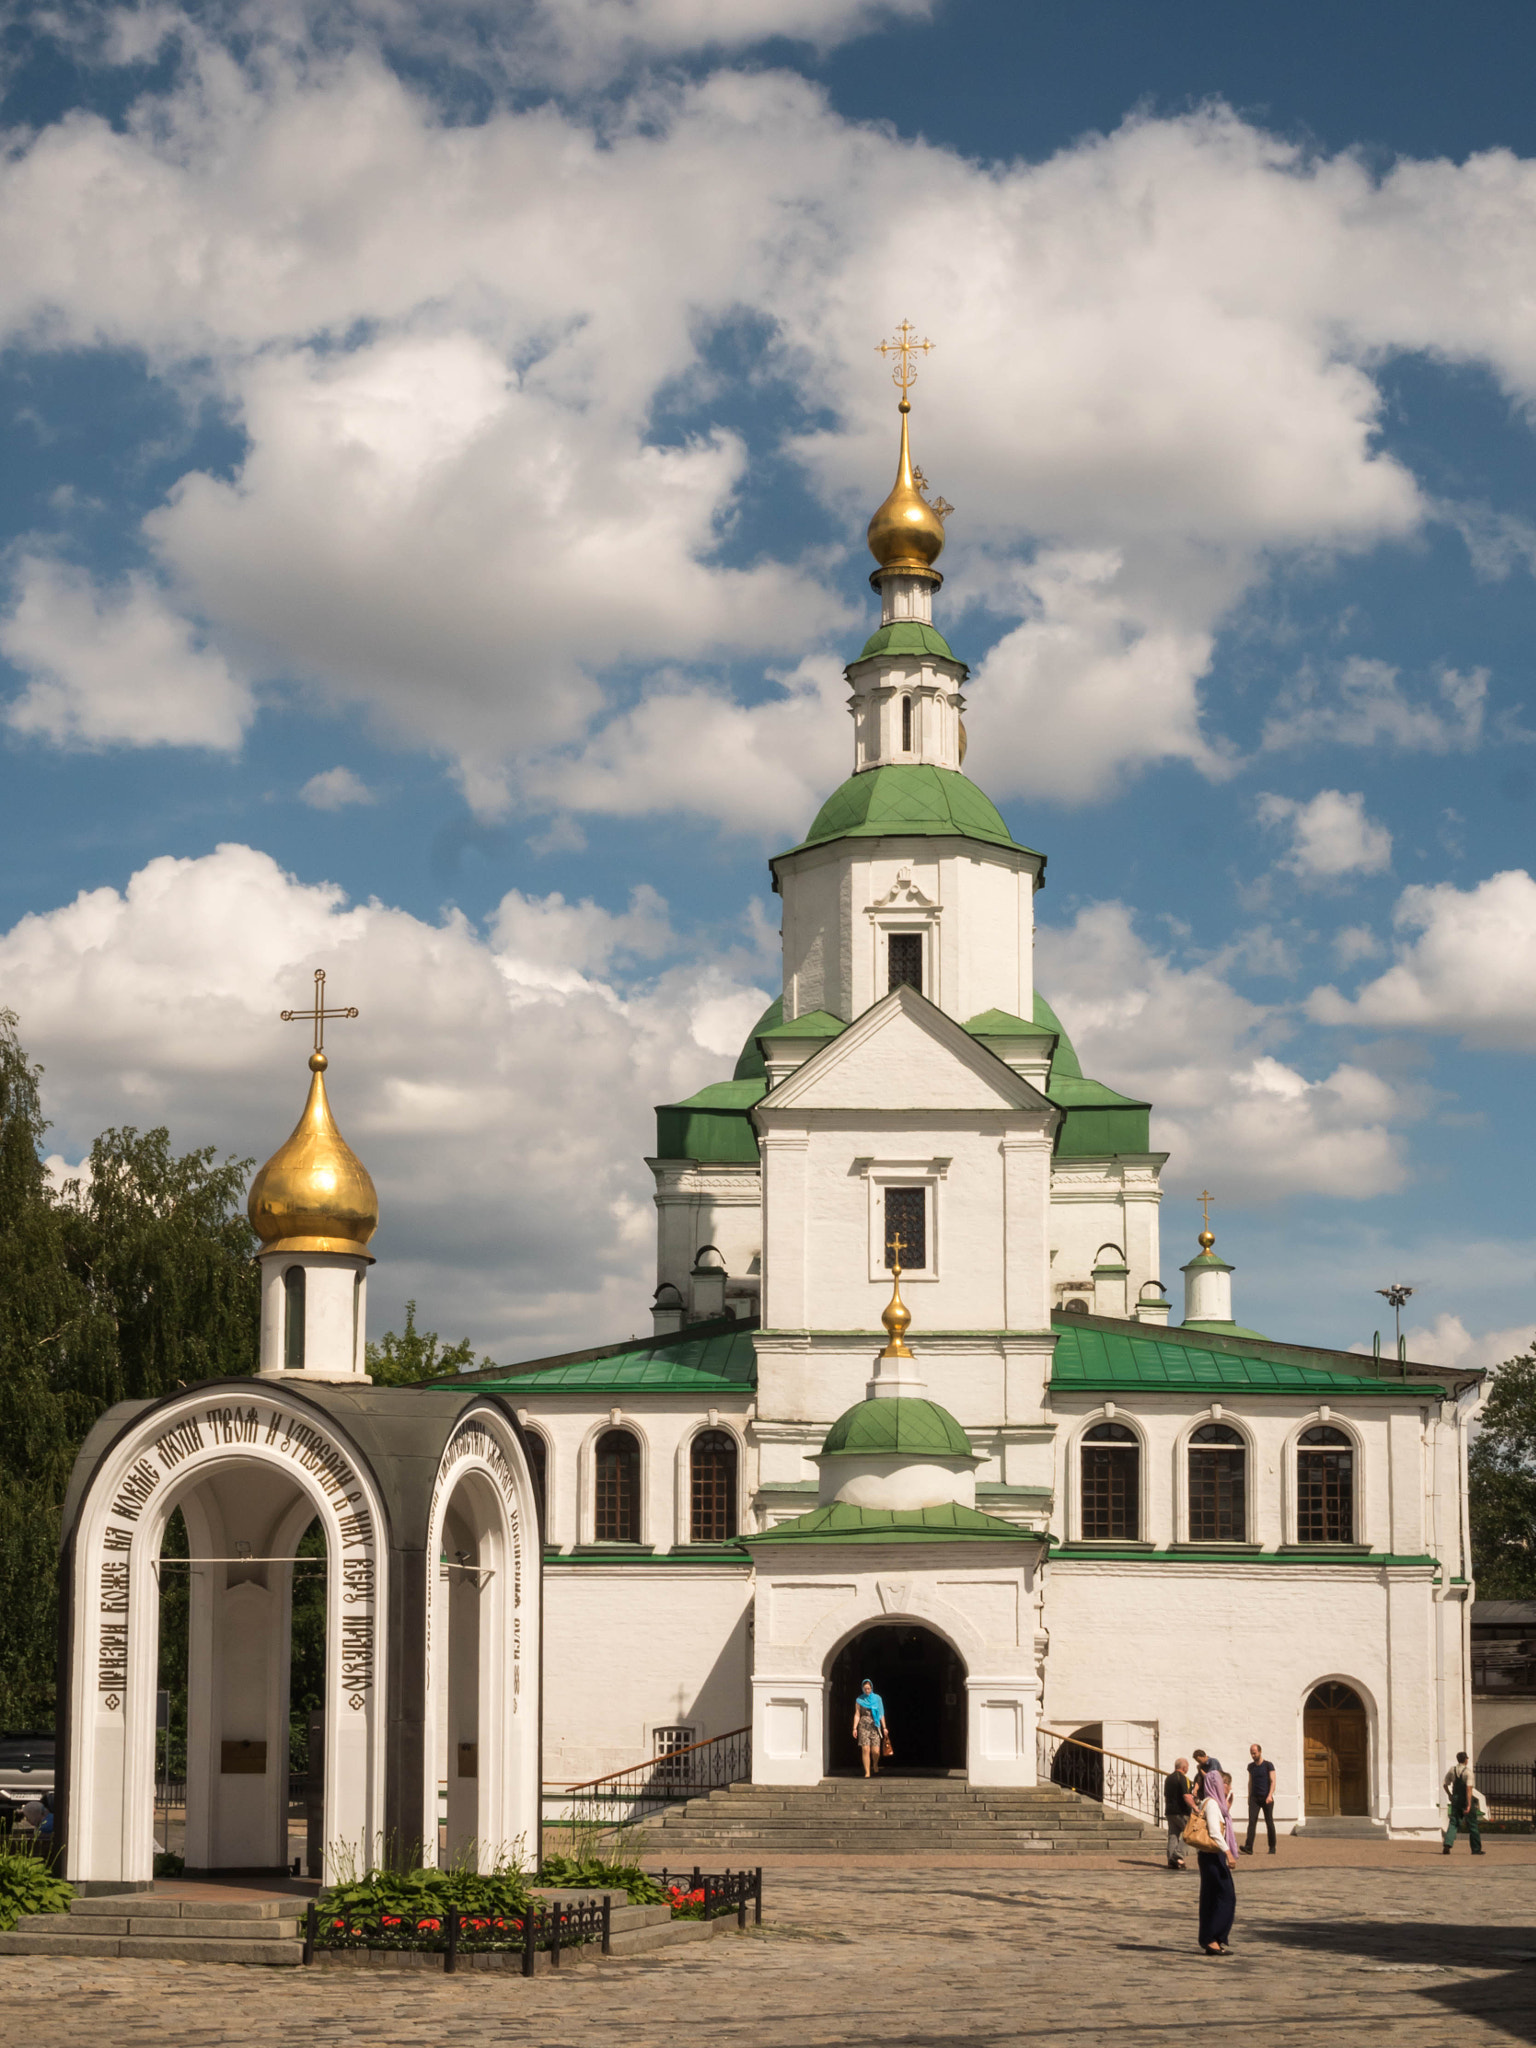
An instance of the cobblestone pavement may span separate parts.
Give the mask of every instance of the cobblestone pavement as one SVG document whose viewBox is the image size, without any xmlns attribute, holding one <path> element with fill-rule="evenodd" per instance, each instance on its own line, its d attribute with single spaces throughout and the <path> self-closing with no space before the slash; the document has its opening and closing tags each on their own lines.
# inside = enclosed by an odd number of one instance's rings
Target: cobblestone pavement
<svg viewBox="0 0 1536 2048">
<path fill-rule="evenodd" d="M 283 1971 L 173 1963 L 0 1959 L 0 2043 L 34 2045 L 41 2036 L 79 2048 L 165 2041 L 192 2048 L 254 2043 L 316 2048 L 338 2043 L 437 2044 L 465 2041 L 549 2048 L 740 2041 L 775 2048 L 860 2042 L 862 2048 L 915 2048 L 960 2041 L 986 2048 L 1035 2040 L 1075 2048 L 1182 2042 L 1198 2032 L 1227 2044 L 1384 2044 L 1384 2048 L 1536 2042 L 1536 1862 L 1494 1849 L 1482 1863 L 1417 1854 L 1361 1867 L 1243 1863 L 1232 1958 L 1206 1961 L 1195 1944 L 1196 1881 L 1144 1861 L 1091 1871 L 986 1865 L 840 1864 L 772 1871 L 763 1930 L 658 1957 L 569 1968 L 556 1977 Z"/>
</svg>

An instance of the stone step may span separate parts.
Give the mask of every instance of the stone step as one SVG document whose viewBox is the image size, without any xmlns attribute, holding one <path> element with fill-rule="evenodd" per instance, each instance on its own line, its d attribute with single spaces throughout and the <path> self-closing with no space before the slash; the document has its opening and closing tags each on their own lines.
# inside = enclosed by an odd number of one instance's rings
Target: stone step
<svg viewBox="0 0 1536 2048">
<path fill-rule="evenodd" d="M 0 1955 L 56 1956 L 66 1958 L 99 1957 L 296 1967 L 302 1962 L 302 1943 L 297 1940 L 257 1939 L 204 1939 L 174 1935 L 117 1937 L 97 1934 L 46 1934 L 13 1932 L 0 1934 Z"/>
<path fill-rule="evenodd" d="M 238 1940 L 243 1941 L 299 1938 L 299 1922 L 296 1916 L 285 1919 L 237 1919 L 216 1916 L 153 1917 L 92 1915 L 73 1922 L 72 1916 L 33 1914 L 18 1918 L 16 1933 L 57 1935 L 63 1938 L 86 1940 L 112 1937 Z"/>
<path fill-rule="evenodd" d="M 99 1916 L 165 1919 L 212 1917 L 227 1921 L 269 1920 L 302 1916 L 304 1905 L 299 1899 L 276 1896 L 255 1899 L 223 1898 L 205 1893 L 194 1898 L 172 1894 L 120 1893 L 102 1896 L 74 1898 L 68 1910 L 71 1918 L 91 1919 Z"/>
<path fill-rule="evenodd" d="M 618 1958 L 709 1940 L 719 1934 L 736 1931 L 735 1915 L 710 1922 L 670 1919 L 669 1911 L 667 1924 L 629 1931 L 613 1933 L 610 1946 L 611 1957 Z"/>
</svg>

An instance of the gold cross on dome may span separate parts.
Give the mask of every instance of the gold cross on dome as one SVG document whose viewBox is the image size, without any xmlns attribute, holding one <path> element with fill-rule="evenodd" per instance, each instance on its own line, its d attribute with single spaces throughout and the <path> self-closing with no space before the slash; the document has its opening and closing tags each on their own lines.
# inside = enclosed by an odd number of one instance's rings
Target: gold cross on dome
<svg viewBox="0 0 1536 2048">
<path fill-rule="evenodd" d="M 912 359 L 915 355 L 929 353 L 935 345 L 928 339 L 914 340 L 917 330 L 905 318 L 898 326 L 895 339 L 877 344 L 877 351 L 886 357 L 895 356 L 897 360 L 892 366 L 892 379 L 901 392 L 901 403 L 906 406 L 908 392 L 917 377 L 917 368 Z"/>
<path fill-rule="evenodd" d="M 1209 1230 L 1209 1207 L 1212 1201 L 1216 1199 L 1208 1190 L 1202 1190 L 1198 1198 L 1202 1206 L 1204 1228 Z"/>
<path fill-rule="evenodd" d="M 314 988 L 312 1006 L 307 1009 L 287 1009 L 280 1012 L 280 1021 L 312 1021 L 314 1040 L 313 1050 L 315 1054 L 323 1054 L 324 1022 L 329 1019 L 356 1019 L 360 1011 L 355 1007 L 342 1007 L 326 1008 L 325 1003 L 326 972 L 317 968 L 314 972 Z"/>
</svg>

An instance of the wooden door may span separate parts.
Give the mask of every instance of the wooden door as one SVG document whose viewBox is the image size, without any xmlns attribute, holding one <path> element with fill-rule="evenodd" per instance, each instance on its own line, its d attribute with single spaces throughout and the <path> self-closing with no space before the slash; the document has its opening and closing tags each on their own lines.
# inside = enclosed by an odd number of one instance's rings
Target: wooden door
<svg viewBox="0 0 1536 2048">
<path fill-rule="evenodd" d="M 1305 1812 L 1308 1817 L 1330 1817 L 1339 1814 L 1339 1777 L 1336 1757 L 1326 1737 L 1328 1717 L 1308 1712 L 1304 1719 L 1305 1777 Z"/>
<path fill-rule="evenodd" d="M 1369 1814 L 1369 1751 L 1367 1714 L 1361 1701 L 1351 1688 L 1332 1681 L 1314 1690 L 1304 1712 L 1305 1810 L 1308 1817 L 1364 1816 Z"/>
</svg>

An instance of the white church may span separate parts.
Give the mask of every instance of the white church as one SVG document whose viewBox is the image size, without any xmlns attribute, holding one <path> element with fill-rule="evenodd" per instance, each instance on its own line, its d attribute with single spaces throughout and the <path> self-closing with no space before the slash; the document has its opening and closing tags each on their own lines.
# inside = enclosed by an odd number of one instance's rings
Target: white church
<svg viewBox="0 0 1536 2048">
<path fill-rule="evenodd" d="M 1183 1323 L 1170 1327 L 1148 1106 L 1088 1077 L 1033 975 L 1034 900 L 1046 868 L 965 773 L 964 668 L 931 620 L 945 526 L 908 451 L 909 332 L 903 329 L 898 477 L 868 527 L 882 619 L 849 669 L 854 771 L 770 869 L 783 905 L 783 992 L 758 1021 L 730 1077 L 657 1111 L 658 1274 L 651 1337 L 415 1389 L 370 1386 L 362 1337 L 377 1196 L 329 1111 L 323 975 L 316 975 L 309 1097 L 298 1125 L 251 1186 L 263 1287 L 257 1372 L 111 1408 L 85 1440 L 64 1509 L 59 1819 L 67 1875 L 88 1889 L 135 1890 L 152 1881 L 159 1591 L 168 1570 L 191 1571 L 186 1864 L 199 1870 L 287 1867 L 291 1598 L 305 1532 L 318 1523 L 329 1562 L 324 1730 L 310 1747 L 317 1877 L 404 1843 L 471 1858 L 537 1840 L 542 1794 L 745 1730 L 755 1783 L 801 1787 L 853 1768 L 852 1696 L 866 1675 L 884 1695 L 902 1768 L 959 1774 L 978 1787 L 1034 1786 L 1062 1736 L 1160 1770 L 1199 1744 L 1237 1767 L 1257 1740 L 1277 1766 L 1280 1824 L 1373 1826 L 1407 1838 L 1438 1832 L 1440 1778 L 1471 1736 L 1466 1448 L 1483 1378 L 1269 1340 L 1233 1320 L 1231 1273 L 1207 1227 L 1183 1267 Z M 162 1554 L 179 1511 L 190 1555 Z"/>
<path fill-rule="evenodd" d="M 1437 1832 L 1440 1777 L 1470 1736 L 1466 1450 L 1481 1379 L 1267 1339 L 1233 1320 L 1231 1274 L 1207 1226 L 1182 1267 L 1183 1322 L 1171 1327 L 1148 1106 L 1088 1077 L 1033 974 L 1034 901 L 1046 868 L 965 772 L 965 669 L 932 621 L 945 514 L 908 452 L 907 356 L 897 345 L 901 432 L 897 481 L 868 528 L 881 621 L 848 669 L 854 770 L 770 871 L 783 905 L 783 991 L 755 1025 L 731 1076 L 656 1112 L 657 1284 L 652 1337 L 487 1375 L 517 1413 L 542 1491 L 546 1550 L 545 1786 L 570 1785 L 749 1726 L 754 1781 L 801 1786 L 853 1767 L 851 1698 L 866 1675 L 884 1695 L 903 1761 L 995 1785 L 1035 1784 L 1054 1731 L 1165 1770 L 1197 1744 L 1238 1766 L 1255 1740 L 1277 1764 L 1280 1823 L 1353 1818 L 1410 1838 Z"/>
</svg>

